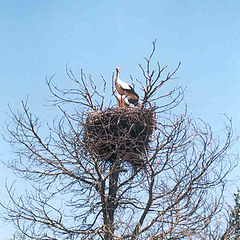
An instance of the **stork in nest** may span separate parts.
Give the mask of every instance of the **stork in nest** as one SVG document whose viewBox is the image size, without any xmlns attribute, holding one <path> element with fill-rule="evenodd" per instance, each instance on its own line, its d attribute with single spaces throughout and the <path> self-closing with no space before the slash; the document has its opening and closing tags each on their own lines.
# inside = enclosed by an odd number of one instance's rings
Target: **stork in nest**
<svg viewBox="0 0 240 240">
<path fill-rule="evenodd" d="M 117 92 L 116 99 L 117 97 L 118 103 L 120 108 L 129 107 L 129 103 L 130 103 L 136 106 L 139 104 L 139 98 L 138 94 L 134 91 L 133 87 L 119 79 L 120 72 L 119 67 L 116 68 L 116 69 L 115 88 Z"/>
</svg>

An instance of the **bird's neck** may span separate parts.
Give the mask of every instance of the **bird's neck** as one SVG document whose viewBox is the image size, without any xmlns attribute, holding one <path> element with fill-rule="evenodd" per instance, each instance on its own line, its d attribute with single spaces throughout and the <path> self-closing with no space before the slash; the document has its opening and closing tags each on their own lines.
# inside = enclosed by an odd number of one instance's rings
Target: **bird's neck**
<svg viewBox="0 0 240 240">
<path fill-rule="evenodd" d="M 119 72 L 117 72 L 116 75 L 115 82 L 117 82 L 119 78 Z"/>
</svg>

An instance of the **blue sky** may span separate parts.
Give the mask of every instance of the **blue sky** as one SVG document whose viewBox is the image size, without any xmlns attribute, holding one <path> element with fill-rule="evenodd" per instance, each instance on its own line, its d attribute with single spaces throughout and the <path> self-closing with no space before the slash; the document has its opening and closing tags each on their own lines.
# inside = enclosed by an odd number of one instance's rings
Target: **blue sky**
<svg viewBox="0 0 240 240">
<path fill-rule="evenodd" d="M 66 64 L 71 65 L 73 70 L 78 71 L 82 67 L 86 73 L 91 73 L 95 81 L 100 82 L 101 73 L 111 85 L 111 76 L 116 66 L 120 67 L 122 80 L 130 81 L 129 74 L 138 75 L 139 71 L 136 63 L 143 63 L 143 57 L 150 53 L 152 40 L 157 39 L 156 58 L 164 65 L 168 65 L 170 71 L 181 61 L 182 65 L 177 75 L 178 77 L 176 84 L 187 87 L 185 100 L 192 115 L 203 119 L 211 124 L 214 131 L 219 132 L 224 126 L 224 113 L 233 119 L 234 128 L 239 130 L 240 124 L 240 113 L 239 109 L 240 95 L 240 6 L 239 1 L 221 0 L 170 0 L 114 0 L 50 0 L 46 1 L 26 0 L 1 0 L 0 5 L 0 104 L 1 112 L 0 119 L 3 126 L 7 119 L 8 103 L 15 108 L 20 108 L 20 101 L 28 97 L 30 106 L 37 114 L 42 115 L 47 119 L 49 108 L 43 107 L 49 95 L 45 82 L 45 77 L 57 72 L 54 80 L 57 85 L 68 86 L 68 82 L 64 73 Z M 10 181 L 16 179 L 11 172 L 1 165 L 0 174 L 0 179 L 3 183 L 0 187 L 0 195 L 4 200 L 4 182 L 6 177 Z M 1 138 L 0 143 L 0 156 L 2 160 L 14 157 L 9 151 L 8 146 Z M 0 239 L 4 239 L 11 235 L 13 230 L 9 224 L 0 224 Z M 234 146 L 234 151 L 238 153 L 239 143 Z M 232 176 L 236 178 L 239 174 L 235 171 Z M 240 181 L 236 181 L 236 185 L 240 185 Z"/>
</svg>

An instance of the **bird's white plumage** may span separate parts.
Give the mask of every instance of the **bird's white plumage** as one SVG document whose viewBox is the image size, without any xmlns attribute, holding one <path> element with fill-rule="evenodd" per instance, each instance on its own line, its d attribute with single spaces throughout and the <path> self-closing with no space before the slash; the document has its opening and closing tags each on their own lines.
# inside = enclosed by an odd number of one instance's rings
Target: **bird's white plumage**
<svg viewBox="0 0 240 240">
<path fill-rule="evenodd" d="M 117 82 L 120 87 L 125 90 L 131 90 L 132 88 L 130 85 L 124 82 L 118 78 L 118 81 Z"/>
</svg>

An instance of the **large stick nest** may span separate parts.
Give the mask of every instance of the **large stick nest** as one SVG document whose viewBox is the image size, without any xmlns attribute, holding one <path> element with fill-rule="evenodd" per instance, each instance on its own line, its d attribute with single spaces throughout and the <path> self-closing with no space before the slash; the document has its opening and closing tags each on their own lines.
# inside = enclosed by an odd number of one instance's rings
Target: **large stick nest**
<svg viewBox="0 0 240 240">
<path fill-rule="evenodd" d="M 87 115 L 84 133 L 84 141 L 88 151 L 95 155 L 99 158 L 103 160 L 112 162 L 117 161 L 130 163 L 134 169 L 143 168 L 146 164 L 143 159 L 143 153 L 147 151 L 150 143 L 150 138 L 153 132 L 155 124 L 155 120 L 154 109 L 126 108 L 127 109 L 119 108 L 111 108 L 104 111 L 98 111 Z"/>
</svg>

